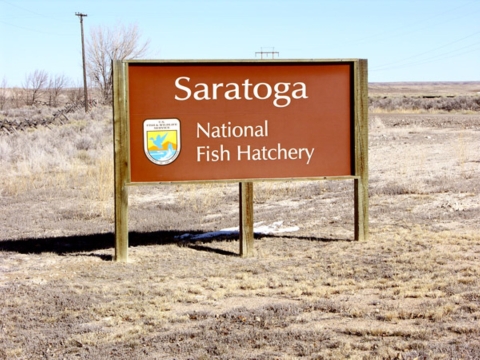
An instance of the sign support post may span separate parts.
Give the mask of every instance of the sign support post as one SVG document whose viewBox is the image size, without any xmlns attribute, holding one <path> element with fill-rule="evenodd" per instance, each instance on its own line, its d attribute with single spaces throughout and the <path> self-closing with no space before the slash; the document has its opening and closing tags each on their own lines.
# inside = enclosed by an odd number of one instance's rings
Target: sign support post
<svg viewBox="0 0 480 360">
<path fill-rule="evenodd" d="M 253 255 L 254 239 L 253 216 L 253 182 L 239 182 L 239 195 L 240 212 L 239 216 L 240 220 L 239 232 L 240 254 L 241 257 L 249 257 Z"/>
<path fill-rule="evenodd" d="M 359 241 L 368 240 L 368 219 L 369 215 L 368 210 L 368 85 L 367 60 L 360 60 L 354 64 L 354 83 L 355 81 L 354 106 L 355 111 L 354 118 L 354 128 L 355 170 L 354 189 L 354 234 L 355 240 Z"/>
<path fill-rule="evenodd" d="M 121 61 L 113 61 L 113 68 L 114 79 L 113 94 L 114 130 L 114 179 L 115 193 L 114 197 L 115 225 L 115 261 L 124 262 L 128 262 L 128 189 L 127 185 L 128 175 L 128 157 L 127 146 L 128 140 L 127 136 L 128 112 L 126 92 L 126 64 Z"/>
</svg>

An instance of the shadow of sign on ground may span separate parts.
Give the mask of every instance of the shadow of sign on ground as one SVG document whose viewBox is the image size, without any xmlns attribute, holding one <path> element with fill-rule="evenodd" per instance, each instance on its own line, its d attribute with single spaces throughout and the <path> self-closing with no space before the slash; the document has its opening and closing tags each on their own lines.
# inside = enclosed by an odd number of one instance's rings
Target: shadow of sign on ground
<svg viewBox="0 0 480 360">
<path fill-rule="evenodd" d="M 98 233 L 96 234 L 39 238 L 29 238 L 14 240 L 4 240 L 0 241 L 0 252 L 14 252 L 24 254 L 31 254 L 54 253 L 58 255 L 65 255 L 79 253 L 85 253 L 103 250 L 114 249 L 114 233 Z M 195 250 L 215 253 L 227 256 L 238 256 L 237 253 L 217 248 L 213 245 L 218 242 L 238 241 L 238 231 L 235 233 L 231 232 L 221 233 L 207 238 L 201 236 L 209 233 L 198 231 L 157 231 L 153 232 L 129 232 L 130 247 L 157 245 L 165 245 L 176 244 L 181 247 L 188 247 Z M 261 234 L 255 233 L 255 239 L 268 238 L 277 238 L 298 239 L 308 241 L 326 242 L 343 241 L 352 241 L 347 239 L 332 239 L 309 236 L 300 236 Z M 90 254 L 99 257 L 103 260 L 112 260 L 114 256 L 106 254 Z M 183 236 L 187 233 L 193 236 L 200 236 L 201 240 L 193 239 L 185 239 Z"/>
</svg>

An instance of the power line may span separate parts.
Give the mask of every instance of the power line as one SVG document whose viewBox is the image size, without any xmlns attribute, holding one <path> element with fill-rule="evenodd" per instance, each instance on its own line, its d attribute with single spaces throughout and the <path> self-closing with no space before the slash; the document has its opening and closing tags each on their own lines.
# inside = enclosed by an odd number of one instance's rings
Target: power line
<svg viewBox="0 0 480 360">
<path fill-rule="evenodd" d="M 432 26 L 439 26 L 437 25 L 445 26 L 446 23 L 456 20 L 460 19 L 466 16 L 470 16 L 480 11 L 478 10 L 464 14 L 454 18 L 448 18 L 440 22 L 434 21 L 433 20 L 446 14 L 452 14 L 456 10 L 476 2 L 476 0 L 473 1 L 448 10 L 438 14 L 432 16 L 426 19 L 423 19 L 421 23 L 417 22 L 407 26 L 403 26 L 395 29 L 387 33 L 383 32 L 358 40 L 354 40 L 350 41 L 356 43 L 363 42 L 368 39 L 377 37 L 380 35 L 379 39 L 374 40 L 375 42 L 379 42 L 388 40 L 389 42 L 393 38 L 407 35 L 417 33 L 425 29 L 431 29 Z M 430 25 L 426 24 L 429 22 L 433 22 L 434 23 Z M 403 31 L 398 32 L 400 30 L 407 30 Z"/>
<path fill-rule="evenodd" d="M 435 51 L 460 42 L 475 35 L 480 34 L 480 31 L 478 31 L 462 38 L 453 41 L 442 45 L 414 55 L 389 63 L 380 65 L 376 68 L 371 70 L 383 70 L 382 68 L 390 69 L 389 65 L 394 65 L 412 59 L 417 58 L 430 53 L 435 52 Z M 440 56 L 447 54 L 473 46 L 479 43 L 477 42 L 472 44 L 471 44 L 458 49 L 451 50 L 434 56 L 434 58 Z M 419 60 L 424 61 L 429 59 Z"/>
<path fill-rule="evenodd" d="M 9 2 L 4 0 L 0 0 L 1 1 L 9 5 L 17 8 L 30 13 L 43 17 L 51 19 L 53 18 L 54 19 L 64 21 L 64 19 L 59 18 L 48 15 L 42 14 L 31 10 L 15 4 Z"/>
<path fill-rule="evenodd" d="M 433 57 L 404 64 L 400 64 L 396 66 L 389 67 L 383 68 L 376 68 L 370 69 L 368 70 L 372 72 L 390 70 L 395 69 L 399 69 L 413 66 L 426 64 L 434 62 L 441 60 L 452 58 L 480 50 L 480 47 L 472 50 L 466 51 L 459 53 L 446 56 L 443 56 L 452 52 L 452 51 L 438 55 Z M 466 47 L 470 47 L 477 44 L 472 44 L 470 45 Z M 454 50 L 457 51 L 463 49 L 462 47 L 461 49 Z"/>
<path fill-rule="evenodd" d="M 446 26 L 446 23 L 466 17 L 469 17 L 479 12 L 479 9 L 453 17 L 454 12 L 462 8 L 478 2 L 477 0 L 474 0 L 469 2 L 434 15 L 422 20 L 422 22 L 417 21 L 410 24 L 395 28 L 389 31 L 384 31 L 367 36 L 362 38 L 356 39 L 351 38 L 347 40 L 339 42 L 338 45 L 331 47 L 330 50 L 341 48 L 351 44 L 366 44 L 368 45 L 387 41 L 391 42 L 393 38 L 396 38 L 421 32 L 426 29 L 430 29 L 433 27 L 442 26 Z M 443 17 L 447 14 L 450 16 L 443 20 L 437 20 L 437 18 Z"/>
<path fill-rule="evenodd" d="M 39 30 L 32 29 L 20 26 L 13 24 L 8 23 L 0 20 L 0 23 L 17 28 L 28 31 L 38 33 L 49 35 L 62 36 L 72 36 L 75 34 L 67 34 L 63 33 L 63 34 L 48 32 L 43 31 Z"/>
</svg>

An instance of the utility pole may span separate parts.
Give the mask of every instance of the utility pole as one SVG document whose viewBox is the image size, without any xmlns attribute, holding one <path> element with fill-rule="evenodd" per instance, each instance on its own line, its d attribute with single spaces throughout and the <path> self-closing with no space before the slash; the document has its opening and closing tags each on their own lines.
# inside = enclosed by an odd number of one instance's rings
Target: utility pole
<svg viewBox="0 0 480 360">
<path fill-rule="evenodd" d="M 86 67 L 85 57 L 84 40 L 83 21 L 83 17 L 85 17 L 88 15 L 81 13 L 77 12 L 74 14 L 80 18 L 81 30 L 82 51 L 83 71 L 84 91 L 85 112 L 88 112 L 88 94 L 87 88 Z"/>
<path fill-rule="evenodd" d="M 279 56 L 279 52 L 274 51 L 274 49 L 272 46 L 272 51 L 263 51 L 263 48 L 261 48 L 261 51 L 255 53 L 255 56 L 260 55 L 262 60 L 263 60 L 264 55 L 266 55 L 268 60 L 268 56 L 271 56 L 272 59 L 274 59 L 276 54 L 277 58 Z"/>
</svg>

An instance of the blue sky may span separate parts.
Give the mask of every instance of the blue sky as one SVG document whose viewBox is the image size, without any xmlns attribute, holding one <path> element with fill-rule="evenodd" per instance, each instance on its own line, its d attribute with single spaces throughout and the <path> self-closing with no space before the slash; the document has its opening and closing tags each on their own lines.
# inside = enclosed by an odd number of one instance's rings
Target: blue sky
<svg viewBox="0 0 480 360">
<path fill-rule="evenodd" d="M 0 0 L 0 81 L 5 78 L 9 86 L 20 86 L 28 73 L 41 69 L 52 75 L 63 74 L 80 85 L 82 78 L 80 24 L 75 12 L 88 14 L 84 21 L 86 38 L 93 26 L 112 26 L 118 23 L 137 24 L 145 40 L 150 39 L 149 59 L 259 59 L 255 52 L 273 50 L 279 53 L 279 59 L 319 59 L 366 58 L 369 62 L 369 82 L 420 81 L 480 81 L 480 0 L 231 0 Z"/>
</svg>

